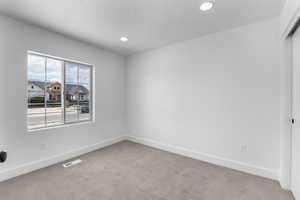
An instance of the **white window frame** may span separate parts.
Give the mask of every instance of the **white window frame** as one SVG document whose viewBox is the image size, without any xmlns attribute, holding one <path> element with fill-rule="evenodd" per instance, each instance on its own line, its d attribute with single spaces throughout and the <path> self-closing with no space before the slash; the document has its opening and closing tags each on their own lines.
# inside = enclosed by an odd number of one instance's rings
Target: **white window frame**
<svg viewBox="0 0 300 200">
<path fill-rule="evenodd" d="M 94 69 L 93 65 L 83 62 L 67 59 L 37 52 L 33 51 L 27 51 L 27 57 L 26 55 L 27 60 L 26 65 L 26 117 L 27 131 L 29 132 L 33 132 L 41 130 L 48 129 L 63 127 L 68 127 L 71 125 L 85 124 L 87 123 L 94 122 L 94 76 L 93 78 L 94 73 Z M 47 121 L 45 120 L 45 126 L 43 127 L 33 128 L 29 128 L 28 117 L 28 91 L 27 87 L 29 79 L 28 78 L 28 57 L 29 55 L 38 56 L 46 58 L 44 62 L 47 62 L 47 58 L 61 61 L 62 63 L 62 74 L 61 95 L 62 101 L 61 99 L 61 104 L 63 112 L 63 123 L 58 125 L 47 125 Z M 85 66 L 90 67 L 90 82 L 89 107 L 90 115 L 89 119 L 85 120 L 81 120 L 80 121 L 79 116 L 76 121 L 66 121 L 66 115 L 65 98 L 66 100 L 65 93 L 65 73 L 66 63 L 74 64 L 79 66 L 81 65 Z M 47 105 L 46 102 L 46 97 L 44 97 L 44 101 L 45 107 L 45 109 Z M 48 71 L 45 71 L 45 77 L 47 72 Z M 45 114 L 45 118 L 46 118 L 46 112 Z M 47 64 L 45 64 L 46 68 Z"/>
</svg>

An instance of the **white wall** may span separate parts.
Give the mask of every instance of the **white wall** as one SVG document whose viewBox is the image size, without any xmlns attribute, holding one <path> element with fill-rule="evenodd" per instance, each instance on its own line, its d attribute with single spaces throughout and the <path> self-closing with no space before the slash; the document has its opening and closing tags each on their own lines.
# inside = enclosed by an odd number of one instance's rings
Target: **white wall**
<svg viewBox="0 0 300 200">
<path fill-rule="evenodd" d="M 280 132 L 279 127 L 280 100 L 279 81 L 280 76 L 279 51 L 279 19 L 273 19 L 214 34 L 151 51 L 131 56 L 127 59 L 126 74 L 126 93 L 128 125 L 128 134 L 140 141 L 177 152 L 184 152 L 195 157 L 252 173 L 276 179 L 279 173 Z M 246 144 L 247 149 L 243 148 Z"/>
<path fill-rule="evenodd" d="M 290 120 L 292 117 L 292 107 L 291 103 L 292 93 L 291 89 L 292 85 L 292 40 L 282 40 L 281 43 L 281 47 L 280 76 L 280 135 L 280 177 L 281 186 L 286 189 L 290 189 L 291 157 L 291 138 L 292 140 L 291 131 L 292 129 Z"/>
<path fill-rule="evenodd" d="M 281 14 L 280 19 L 280 38 L 281 50 L 280 57 L 281 55 L 280 68 L 280 100 L 281 104 L 280 105 L 281 109 L 280 116 L 280 138 L 281 143 L 280 160 L 280 182 L 282 187 L 286 189 L 291 189 L 291 182 L 290 178 L 291 174 L 291 156 L 292 132 L 291 124 L 289 120 L 292 116 L 292 42 L 290 37 L 287 37 L 289 33 L 295 24 L 298 19 L 300 15 L 299 11 L 300 5 L 300 0 L 287 0 Z"/>
<path fill-rule="evenodd" d="M 67 38 L 29 25 L 27 25 L 5 17 L 0 17 L 0 66 L 1 70 L 0 77 L 1 92 L 0 105 L 0 149 L 4 149 L 8 151 L 8 161 L 0 165 L 0 178 L 11 170 L 33 164 L 41 160 L 51 159 L 71 151 L 81 150 L 86 147 L 120 137 L 123 133 L 124 123 L 124 59 L 123 57 Z M 95 123 L 62 128 L 39 131 L 29 134 L 26 126 L 26 74 L 27 50 L 31 50 L 55 56 L 76 60 L 93 64 L 95 68 L 95 113 L 96 119 Z"/>
</svg>

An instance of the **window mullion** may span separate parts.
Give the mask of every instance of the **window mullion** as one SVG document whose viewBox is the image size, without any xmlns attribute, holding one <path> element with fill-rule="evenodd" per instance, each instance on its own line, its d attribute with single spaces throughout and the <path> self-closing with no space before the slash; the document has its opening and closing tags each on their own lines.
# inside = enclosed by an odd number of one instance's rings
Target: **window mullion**
<svg viewBox="0 0 300 200">
<path fill-rule="evenodd" d="M 63 124 L 66 124 L 66 116 L 65 101 L 65 65 L 66 65 L 65 61 L 63 61 L 62 72 L 62 85 L 61 83 L 62 87 L 61 85 L 62 89 L 61 87 L 62 91 L 62 98 L 61 98 L 63 110 Z"/>
<path fill-rule="evenodd" d="M 93 109 L 93 86 L 92 88 L 93 84 L 92 82 L 93 80 L 93 73 L 92 69 L 93 71 L 92 67 L 89 67 L 90 71 L 90 75 L 89 80 L 90 81 L 89 86 L 89 108 L 90 116 L 90 120 L 93 120 L 93 111 L 92 113 Z"/>
<path fill-rule="evenodd" d="M 79 96 L 79 92 L 77 95 L 77 121 L 79 121 L 79 115 L 80 105 Z M 79 67 L 80 67 L 77 63 L 77 90 L 79 90 Z"/>
<path fill-rule="evenodd" d="M 44 89 L 44 109 L 45 113 L 44 116 L 45 114 L 44 119 L 44 124 L 46 128 L 47 126 L 47 107 L 46 102 L 47 86 L 47 57 L 45 57 L 45 74 Z"/>
</svg>

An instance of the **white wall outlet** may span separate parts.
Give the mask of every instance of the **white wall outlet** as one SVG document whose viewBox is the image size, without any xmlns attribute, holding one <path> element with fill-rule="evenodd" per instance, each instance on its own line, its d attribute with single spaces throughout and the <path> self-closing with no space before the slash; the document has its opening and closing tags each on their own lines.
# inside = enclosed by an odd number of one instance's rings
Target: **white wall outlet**
<svg viewBox="0 0 300 200">
<path fill-rule="evenodd" d="M 40 150 L 44 151 L 48 149 L 47 145 L 43 143 L 41 144 L 40 145 Z"/>
<path fill-rule="evenodd" d="M 244 153 L 248 151 L 248 146 L 246 145 L 241 145 L 241 152 Z"/>
</svg>

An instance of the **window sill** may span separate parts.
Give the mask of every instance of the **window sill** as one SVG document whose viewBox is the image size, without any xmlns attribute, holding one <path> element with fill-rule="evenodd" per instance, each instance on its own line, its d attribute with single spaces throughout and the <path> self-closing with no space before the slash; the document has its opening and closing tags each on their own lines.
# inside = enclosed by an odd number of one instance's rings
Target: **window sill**
<svg viewBox="0 0 300 200">
<path fill-rule="evenodd" d="M 83 121 L 70 123 L 54 126 L 50 126 L 41 128 L 31 129 L 27 129 L 27 132 L 30 134 L 36 134 L 37 132 L 51 130 L 51 129 L 55 129 L 69 127 L 77 126 L 79 125 L 90 124 L 94 123 L 94 120 L 89 120 L 87 121 Z"/>
</svg>

